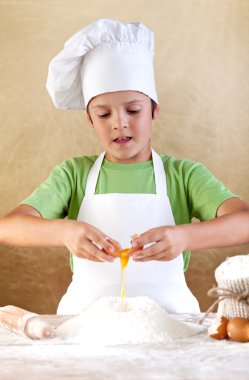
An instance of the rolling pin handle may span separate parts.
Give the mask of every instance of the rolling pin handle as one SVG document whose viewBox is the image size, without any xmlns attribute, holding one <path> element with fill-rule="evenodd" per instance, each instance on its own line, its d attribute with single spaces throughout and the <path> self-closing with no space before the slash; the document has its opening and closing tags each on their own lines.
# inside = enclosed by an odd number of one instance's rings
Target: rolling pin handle
<svg viewBox="0 0 249 380">
<path fill-rule="evenodd" d="M 27 336 L 32 339 L 43 339 L 50 338 L 53 334 L 51 326 L 39 316 L 33 316 L 27 320 L 24 331 L 26 336 Z"/>
<path fill-rule="evenodd" d="M 17 333 L 23 335 L 32 339 L 44 339 L 52 337 L 53 333 L 52 328 L 42 317 L 35 313 L 30 312 L 21 308 L 11 305 L 0 308 L 0 324 Z"/>
</svg>

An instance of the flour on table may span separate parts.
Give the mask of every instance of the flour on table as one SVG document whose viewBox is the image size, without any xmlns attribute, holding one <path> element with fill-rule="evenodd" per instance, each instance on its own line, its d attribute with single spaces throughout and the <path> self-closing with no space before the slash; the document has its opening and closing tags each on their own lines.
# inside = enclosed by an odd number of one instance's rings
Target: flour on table
<svg viewBox="0 0 249 380">
<path fill-rule="evenodd" d="M 203 327 L 178 321 L 168 314 L 163 308 L 150 298 L 146 297 L 123 298 L 117 297 L 102 297 L 77 316 L 61 325 L 57 330 L 57 336 L 78 343 L 84 343 L 88 345 L 96 345 L 113 346 L 129 344 L 146 344 L 165 343 L 177 338 L 182 338 L 195 335 L 203 331 Z"/>
</svg>

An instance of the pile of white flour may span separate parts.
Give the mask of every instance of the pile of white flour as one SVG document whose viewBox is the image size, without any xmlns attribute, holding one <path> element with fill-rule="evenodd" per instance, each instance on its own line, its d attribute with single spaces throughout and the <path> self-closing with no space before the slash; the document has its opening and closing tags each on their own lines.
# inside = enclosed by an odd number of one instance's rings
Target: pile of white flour
<svg viewBox="0 0 249 380">
<path fill-rule="evenodd" d="M 122 298 L 118 297 L 103 297 L 97 301 L 77 316 L 61 325 L 57 330 L 57 336 L 78 343 L 90 345 L 95 345 L 113 346 L 129 344 L 146 344 L 165 343 L 177 338 L 181 338 L 195 335 L 203 331 L 203 327 L 197 325 L 184 323 L 175 319 L 153 300 L 147 297 Z"/>
</svg>

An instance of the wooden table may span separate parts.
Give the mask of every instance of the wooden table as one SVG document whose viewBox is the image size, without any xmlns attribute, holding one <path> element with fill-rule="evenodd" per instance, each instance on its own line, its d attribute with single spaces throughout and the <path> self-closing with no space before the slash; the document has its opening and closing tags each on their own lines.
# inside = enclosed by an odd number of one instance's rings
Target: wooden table
<svg viewBox="0 0 249 380">
<path fill-rule="evenodd" d="M 209 338 L 206 331 L 198 336 L 178 340 L 159 346 L 135 346 L 96 348 L 90 348 L 80 344 L 64 343 L 59 337 L 43 341 L 33 341 L 0 327 L 0 380 L 8 380 L 73 379 L 102 380 L 107 379 L 124 380 L 169 380 L 209 380 L 249 380 L 249 343 L 239 343 L 225 340 L 219 341 Z M 55 329 L 62 323 L 70 318 L 65 316 L 45 316 Z M 178 319 L 191 322 L 196 320 L 197 316 L 183 314 L 174 316 Z M 204 326 L 210 324 L 212 316 L 205 320 Z"/>
</svg>

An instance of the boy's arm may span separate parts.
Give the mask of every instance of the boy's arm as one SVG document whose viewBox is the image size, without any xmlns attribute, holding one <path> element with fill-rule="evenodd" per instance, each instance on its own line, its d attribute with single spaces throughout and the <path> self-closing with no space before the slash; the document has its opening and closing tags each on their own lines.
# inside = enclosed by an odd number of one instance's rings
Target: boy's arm
<svg viewBox="0 0 249 380">
<path fill-rule="evenodd" d="M 97 244 L 108 252 L 112 252 L 113 247 L 102 232 L 90 225 L 86 223 L 78 221 L 66 219 L 48 219 L 42 218 L 39 212 L 31 206 L 23 204 L 16 208 L 0 220 L 0 243 L 12 246 L 21 247 L 60 247 L 64 246 L 76 256 L 96 261 L 113 261 L 113 257 L 105 253 L 95 245 Z"/>
<path fill-rule="evenodd" d="M 165 226 L 152 229 L 133 239 L 132 244 L 133 247 L 142 246 L 151 243 L 156 243 L 142 251 L 138 251 L 134 253 L 134 259 L 139 261 L 158 260 L 170 260 L 176 257 L 181 252 L 187 250 L 193 251 L 200 249 L 217 248 L 241 245 L 249 243 L 249 205 L 245 202 L 237 198 L 230 198 L 221 204 L 217 211 L 217 218 L 198 223 L 185 224 L 174 226 Z"/>
<path fill-rule="evenodd" d="M 217 217 L 214 219 L 200 223 L 190 225 L 193 229 L 188 231 L 186 228 L 188 243 L 190 250 L 194 250 L 208 248 L 216 248 L 242 245 L 249 243 L 249 205 L 244 201 L 238 198 L 230 198 L 221 204 L 216 213 Z"/>
</svg>

